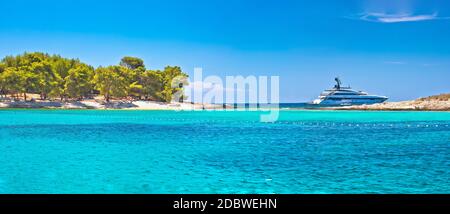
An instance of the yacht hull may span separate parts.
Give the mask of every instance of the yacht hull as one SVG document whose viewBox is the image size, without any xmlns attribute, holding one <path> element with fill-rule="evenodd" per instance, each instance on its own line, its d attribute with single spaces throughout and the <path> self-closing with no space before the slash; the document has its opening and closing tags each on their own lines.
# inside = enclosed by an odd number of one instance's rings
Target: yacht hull
<svg viewBox="0 0 450 214">
<path fill-rule="evenodd" d="M 312 103 L 325 106 L 342 106 L 361 105 L 368 105 L 386 102 L 387 98 L 371 98 L 363 99 L 365 98 L 361 98 L 359 99 L 332 99 L 316 100 Z"/>
</svg>

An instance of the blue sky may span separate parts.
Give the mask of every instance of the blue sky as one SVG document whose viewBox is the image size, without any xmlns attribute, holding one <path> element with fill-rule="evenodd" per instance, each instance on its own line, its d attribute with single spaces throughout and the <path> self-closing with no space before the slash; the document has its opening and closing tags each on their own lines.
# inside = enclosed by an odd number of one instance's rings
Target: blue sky
<svg viewBox="0 0 450 214">
<path fill-rule="evenodd" d="M 417 1 L 354 0 L 290 1 L 239 1 L 235 0 L 221 1 L 140 1 L 136 0 L 118 1 L 89 1 L 85 0 L 71 1 L 12 1 L 0 0 L 0 56 L 18 54 L 27 51 L 40 51 L 78 58 L 95 66 L 117 64 L 122 56 L 129 55 L 143 58 L 148 68 L 160 69 L 167 65 L 180 65 L 186 73 L 193 73 L 194 67 L 202 67 L 205 75 L 280 75 L 280 94 L 282 102 L 312 101 L 323 89 L 333 86 L 333 77 L 338 76 L 356 89 L 363 89 L 371 93 L 389 96 L 393 100 L 402 100 L 446 92 L 450 92 L 450 2 L 429 0 Z"/>
</svg>

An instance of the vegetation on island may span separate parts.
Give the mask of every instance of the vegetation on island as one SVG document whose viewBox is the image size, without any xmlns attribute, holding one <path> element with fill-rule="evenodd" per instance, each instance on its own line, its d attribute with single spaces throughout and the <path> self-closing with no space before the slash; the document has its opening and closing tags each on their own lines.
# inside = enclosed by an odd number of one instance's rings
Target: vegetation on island
<svg viewBox="0 0 450 214">
<path fill-rule="evenodd" d="M 135 57 L 123 57 L 118 65 L 113 65 L 105 67 L 101 66 L 97 68 L 82 62 L 78 59 L 72 59 L 64 58 L 58 55 L 51 55 L 44 53 L 34 52 L 13 56 L 6 56 L 0 62 L 0 96 L 5 97 L 8 95 L 14 99 L 23 99 L 27 102 L 27 94 L 39 94 L 42 100 L 58 99 L 63 100 L 80 100 L 88 98 L 92 98 L 98 95 L 102 95 L 107 103 L 112 99 L 150 100 L 155 101 L 170 102 L 175 93 L 183 89 L 180 87 L 172 87 L 172 81 L 176 78 L 188 76 L 177 66 L 168 66 L 161 70 L 148 70 L 145 66 L 143 60 Z"/>
<path fill-rule="evenodd" d="M 419 98 L 418 101 L 450 101 L 450 93 L 446 93 L 446 94 L 435 95 L 423 98 Z"/>
</svg>

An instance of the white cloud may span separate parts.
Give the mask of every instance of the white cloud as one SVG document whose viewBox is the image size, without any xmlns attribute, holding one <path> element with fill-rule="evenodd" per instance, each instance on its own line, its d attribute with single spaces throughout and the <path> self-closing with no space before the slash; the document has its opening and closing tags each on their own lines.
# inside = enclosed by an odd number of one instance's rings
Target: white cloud
<svg viewBox="0 0 450 214">
<path fill-rule="evenodd" d="M 388 23 L 410 22 L 414 22 L 432 20 L 443 19 L 447 19 L 450 17 L 439 17 L 437 12 L 436 12 L 432 14 L 426 14 L 416 15 L 408 13 L 400 13 L 394 14 L 384 13 L 368 12 L 360 15 L 359 18 L 361 20 L 373 22 Z"/>
</svg>

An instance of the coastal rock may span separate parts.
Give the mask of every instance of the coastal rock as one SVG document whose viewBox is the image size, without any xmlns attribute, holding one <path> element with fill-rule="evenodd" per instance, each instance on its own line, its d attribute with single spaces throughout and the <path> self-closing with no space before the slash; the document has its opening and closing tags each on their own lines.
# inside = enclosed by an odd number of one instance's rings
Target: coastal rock
<svg viewBox="0 0 450 214">
<path fill-rule="evenodd" d="M 410 101 L 392 102 L 388 102 L 377 104 L 369 105 L 353 106 L 337 107 L 331 109 L 342 110 L 393 110 L 391 111 L 399 110 L 397 111 L 404 110 L 427 111 L 450 111 L 450 94 L 443 94 L 441 95 L 437 95 Z"/>
</svg>

